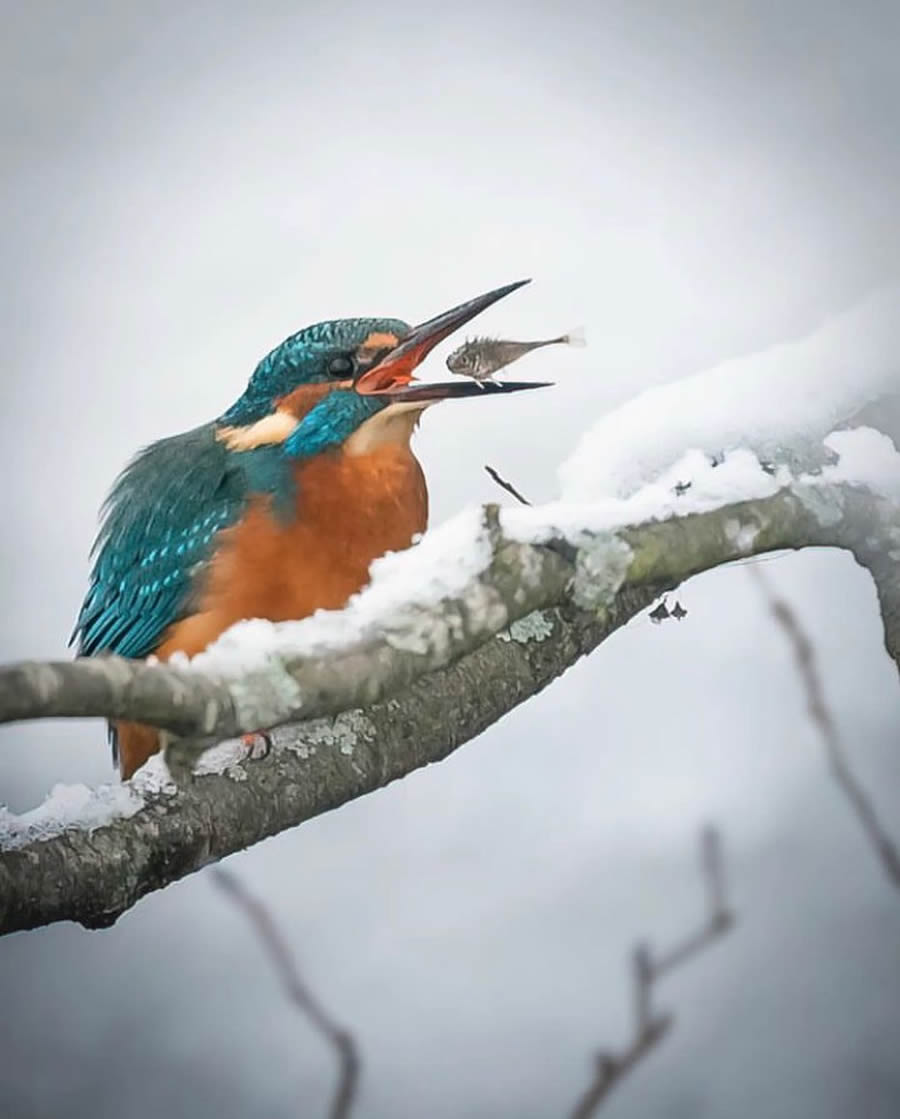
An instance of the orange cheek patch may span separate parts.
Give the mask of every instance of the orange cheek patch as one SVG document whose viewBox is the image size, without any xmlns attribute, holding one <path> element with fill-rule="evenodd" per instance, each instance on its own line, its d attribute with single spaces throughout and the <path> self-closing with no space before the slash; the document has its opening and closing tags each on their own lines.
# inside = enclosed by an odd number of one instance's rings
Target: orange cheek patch
<svg viewBox="0 0 900 1119">
<path fill-rule="evenodd" d="M 280 411 L 288 414 L 298 421 L 304 417 L 328 394 L 338 388 L 348 388 L 352 382 L 345 382 L 320 382 L 299 386 L 290 393 L 276 400 L 276 408 Z"/>
<path fill-rule="evenodd" d="M 398 344 L 399 340 L 396 335 L 386 332 L 373 332 L 367 337 L 359 348 L 362 350 L 370 350 L 375 351 L 387 348 L 393 348 Z"/>
<path fill-rule="evenodd" d="M 374 332 L 368 335 L 357 351 L 358 356 L 366 365 L 377 354 L 385 350 L 390 350 L 398 346 L 399 340 L 394 334 L 386 332 Z"/>
</svg>

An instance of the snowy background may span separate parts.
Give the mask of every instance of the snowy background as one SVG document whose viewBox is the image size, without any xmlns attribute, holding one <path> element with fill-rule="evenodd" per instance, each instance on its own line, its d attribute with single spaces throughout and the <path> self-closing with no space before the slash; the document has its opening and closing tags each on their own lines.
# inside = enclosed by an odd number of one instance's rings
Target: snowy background
<svg viewBox="0 0 900 1119">
<path fill-rule="evenodd" d="M 536 501 L 557 495 L 557 468 L 590 423 L 642 390 L 809 334 L 899 277 L 897 12 L 882 4 L 575 4 L 474 6 L 148 3 L 133 8 L 90 1 L 20 5 L 6 13 L 3 43 L 3 337 L 0 658 L 61 656 L 85 586 L 97 509 L 115 473 L 138 445 L 217 415 L 238 393 L 259 356 L 297 327 L 327 316 L 385 314 L 415 321 L 495 285 L 530 274 L 535 282 L 483 316 L 478 328 L 533 338 L 584 323 L 589 347 L 526 358 L 518 369 L 558 380 L 552 393 L 441 406 L 426 416 L 416 445 L 430 481 L 434 523 L 499 493 L 481 469 L 489 461 Z M 712 819 L 725 834 L 739 928 L 660 990 L 660 1005 L 677 1012 L 676 1030 L 611 1098 L 606 1113 L 624 1117 L 894 1117 L 900 1110 L 900 907 L 828 777 L 786 646 L 746 569 L 731 567 L 691 582 L 679 594 L 689 617 L 656 628 L 640 617 L 562 680 L 445 762 L 228 861 L 272 905 L 321 999 L 358 1034 L 366 1066 L 359 1116 L 564 1115 L 588 1078 L 590 1052 L 625 1040 L 631 1009 L 623 964 L 638 936 L 664 947 L 696 923 L 701 901 L 694 854 L 699 825 Z M 332 1085 L 332 1057 L 288 1005 L 242 917 L 201 873 L 140 904 L 107 933 L 59 927 L 0 940 L 0 1112 L 14 1116 L 320 1116 Z M 900 784 L 900 688 L 883 650 L 872 585 L 847 556 L 817 552 L 765 564 L 816 639 L 830 700 L 857 767 L 895 831 Z M 4 729 L 0 797 L 17 812 L 36 804 L 54 782 L 106 782 L 110 763 L 100 723 L 61 723 Z"/>
</svg>

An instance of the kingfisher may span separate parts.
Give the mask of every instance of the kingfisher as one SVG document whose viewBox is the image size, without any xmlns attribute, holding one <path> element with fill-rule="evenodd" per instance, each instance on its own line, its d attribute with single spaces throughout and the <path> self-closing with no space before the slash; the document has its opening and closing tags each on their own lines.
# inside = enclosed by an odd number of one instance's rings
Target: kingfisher
<svg viewBox="0 0 900 1119">
<path fill-rule="evenodd" d="M 448 398 L 478 398 L 547 386 L 547 382 L 507 382 L 482 387 L 474 382 L 430 383 L 416 380 L 414 372 L 435 346 L 486 308 L 530 281 L 524 279 L 478 296 L 414 327 L 394 318 L 349 318 L 316 323 L 288 337 L 259 362 L 240 398 L 214 421 L 158 441 L 139 451 L 118 477 L 102 507 L 88 589 L 70 640 L 80 656 L 116 655 L 167 661 L 174 653 L 196 656 L 237 621 L 259 618 L 275 622 L 301 619 L 320 609 L 339 609 L 368 583 L 371 561 L 387 552 L 405 549 L 427 528 L 428 494 L 423 472 L 409 445 L 424 409 Z M 125 781 L 161 747 L 158 729 L 121 720 L 108 726 L 114 762 Z"/>
</svg>

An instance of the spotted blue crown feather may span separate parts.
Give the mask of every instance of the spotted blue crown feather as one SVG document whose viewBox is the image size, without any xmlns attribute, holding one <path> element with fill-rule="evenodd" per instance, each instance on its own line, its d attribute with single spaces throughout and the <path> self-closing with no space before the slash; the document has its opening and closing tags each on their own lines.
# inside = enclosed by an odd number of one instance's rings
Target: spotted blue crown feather
<svg viewBox="0 0 900 1119">
<path fill-rule="evenodd" d="M 301 384 L 329 380 L 328 363 L 335 354 L 355 350 L 372 332 L 391 333 L 400 338 L 410 330 L 409 325 L 397 319 L 377 318 L 357 318 L 325 321 L 308 327 L 289 337 L 259 362 L 243 394 L 220 419 L 227 424 L 241 424 L 254 422 L 270 412 L 273 400 L 288 393 Z"/>
</svg>

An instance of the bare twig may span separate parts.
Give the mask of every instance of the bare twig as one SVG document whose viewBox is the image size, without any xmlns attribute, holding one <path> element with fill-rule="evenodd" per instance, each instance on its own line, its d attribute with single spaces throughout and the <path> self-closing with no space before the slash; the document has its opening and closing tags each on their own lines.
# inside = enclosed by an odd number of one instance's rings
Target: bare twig
<svg viewBox="0 0 900 1119">
<path fill-rule="evenodd" d="M 735 921 L 727 907 L 719 836 L 715 829 L 708 827 L 701 834 L 701 865 L 707 889 L 708 916 L 704 926 L 667 953 L 654 958 L 648 945 L 642 942 L 635 946 L 632 957 L 635 1015 L 634 1035 L 630 1044 L 619 1054 L 601 1052 L 597 1057 L 594 1079 L 571 1113 L 571 1119 L 591 1119 L 613 1089 L 634 1066 L 654 1048 L 670 1029 L 674 1021 L 672 1015 L 654 1012 L 652 1001 L 653 986 L 656 980 L 673 970 L 729 930 Z"/>
<path fill-rule="evenodd" d="M 315 1029 L 335 1051 L 339 1069 L 338 1081 L 329 1113 L 330 1119 L 346 1119 L 350 1114 L 357 1092 L 360 1068 L 359 1050 L 352 1034 L 338 1026 L 330 1017 L 303 981 L 298 971 L 289 947 L 280 932 L 271 913 L 261 901 L 250 894 L 240 880 L 230 872 L 220 867 L 214 867 L 211 872 L 214 881 L 248 917 L 263 947 L 272 960 L 288 996 Z"/>
<path fill-rule="evenodd" d="M 665 1035 L 673 1024 L 670 1016 L 661 1016 L 650 1024 L 647 1030 L 638 1036 L 625 1052 L 616 1056 L 605 1053 L 597 1054 L 595 1079 L 578 1103 L 572 1113 L 572 1119 L 590 1119 L 605 1100 L 612 1089 L 642 1058 L 646 1056 Z"/>
<path fill-rule="evenodd" d="M 900 889 L 900 852 L 881 824 L 873 805 L 850 769 L 836 724 L 828 708 L 812 642 L 789 603 L 774 592 L 760 570 L 753 568 L 750 573 L 757 581 L 767 599 L 771 613 L 783 630 L 792 646 L 796 665 L 806 693 L 809 714 L 822 739 L 832 774 L 847 798 L 892 885 Z"/>
<path fill-rule="evenodd" d="M 721 840 L 717 830 L 711 825 L 703 829 L 701 836 L 701 861 L 707 888 L 708 914 L 711 922 L 732 919 L 727 903 L 724 868 L 721 849 Z"/>
<path fill-rule="evenodd" d="M 726 902 L 725 880 L 721 849 L 721 840 L 715 827 L 707 826 L 701 834 L 701 866 L 707 891 L 707 924 L 666 953 L 657 956 L 653 965 L 653 977 L 658 978 L 672 971 L 701 951 L 731 927 L 735 919 Z"/>
<path fill-rule="evenodd" d="M 532 505 L 511 483 L 506 480 L 493 468 L 489 465 L 485 465 L 484 468 L 491 478 L 502 488 L 511 495 L 523 505 Z"/>
<path fill-rule="evenodd" d="M 635 1032 L 638 1037 L 644 1035 L 651 1026 L 653 1016 L 651 1002 L 653 976 L 654 972 L 649 945 L 639 942 L 634 948 L 632 960 L 635 1001 Z"/>
</svg>

